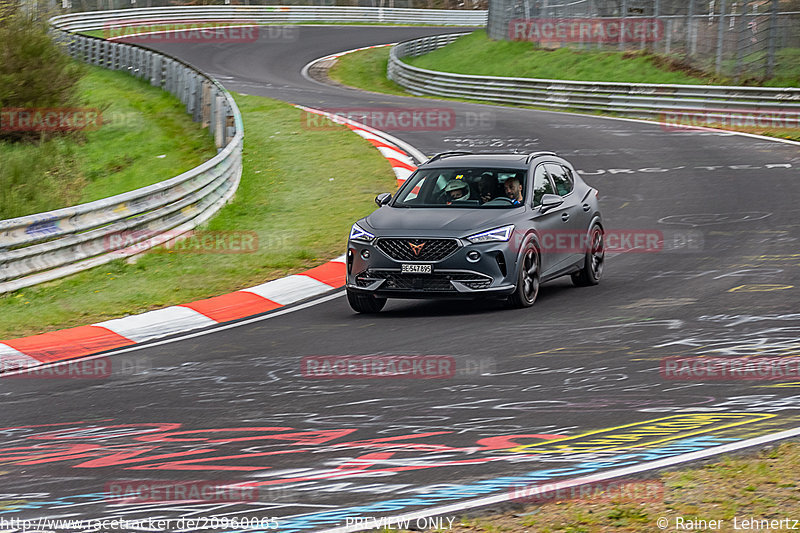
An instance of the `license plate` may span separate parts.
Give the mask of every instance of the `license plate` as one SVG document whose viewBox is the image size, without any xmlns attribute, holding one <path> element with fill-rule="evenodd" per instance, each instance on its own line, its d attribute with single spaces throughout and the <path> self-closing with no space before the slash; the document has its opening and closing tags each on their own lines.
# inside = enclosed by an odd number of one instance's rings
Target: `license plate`
<svg viewBox="0 0 800 533">
<path fill-rule="evenodd" d="M 431 264 L 401 264 L 401 273 L 429 274 L 432 274 L 433 270 Z"/>
</svg>

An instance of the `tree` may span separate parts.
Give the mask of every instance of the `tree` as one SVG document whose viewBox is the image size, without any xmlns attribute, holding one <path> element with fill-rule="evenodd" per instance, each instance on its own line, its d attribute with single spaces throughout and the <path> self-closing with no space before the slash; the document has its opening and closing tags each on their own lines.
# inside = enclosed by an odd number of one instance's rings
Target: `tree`
<svg viewBox="0 0 800 533">
<path fill-rule="evenodd" d="M 21 0 L 0 0 L 0 109 L 19 108 L 55 108 L 74 107 L 77 103 L 77 84 L 84 71 L 83 67 L 68 57 L 50 37 L 46 20 L 41 11 L 22 4 Z M 31 132 L 7 131 L 0 123 L 0 138 L 14 140 L 31 137 Z"/>
</svg>

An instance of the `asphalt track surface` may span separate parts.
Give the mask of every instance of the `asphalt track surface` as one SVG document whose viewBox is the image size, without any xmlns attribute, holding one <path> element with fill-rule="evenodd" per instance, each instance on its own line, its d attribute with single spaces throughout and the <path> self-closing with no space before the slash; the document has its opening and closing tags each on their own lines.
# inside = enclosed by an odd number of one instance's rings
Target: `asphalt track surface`
<svg viewBox="0 0 800 533">
<path fill-rule="evenodd" d="M 323 85 L 304 78 L 299 71 L 309 60 L 339 51 L 453 30 L 429 28 L 304 26 L 293 41 L 268 38 L 245 44 L 166 44 L 158 46 L 218 78 L 232 91 L 266 96 L 318 108 L 365 107 L 443 107 L 455 111 L 458 126 L 448 131 L 390 132 L 428 154 L 458 148 L 478 150 L 555 150 L 570 160 L 599 191 L 607 229 L 660 230 L 666 243 L 661 252 L 630 251 L 609 256 L 601 285 L 575 289 L 567 278 L 544 285 L 534 308 L 514 311 L 498 304 L 393 300 L 379 316 L 358 316 L 351 311 L 341 293 L 234 327 L 112 355 L 115 371 L 105 379 L 2 379 L 1 518 L 75 518 L 280 517 L 280 530 L 324 529 L 346 524 L 346 517 L 396 514 L 508 491 L 510 485 L 559 480 L 800 427 L 800 382 L 666 380 L 659 369 L 664 356 L 795 356 L 800 350 L 798 211 L 800 151 L 796 145 L 721 133 L 668 131 L 657 125 L 559 113 L 388 96 Z M 321 355 L 433 355 L 453 357 L 456 373 L 447 379 L 309 379 L 301 374 L 301 359 Z M 157 481 L 247 482 L 259 489 L 252 501 L 176 504 L 160 501 L 118 503 L 108 497 L 113 483 Z M 555 436 L 573 436 L 621 426 L 608 441 L 582 437 L 557 447 L 547 441 Z M 646 432 L 634 424 L 666 418 L 674 432 Z"/>
</svg>

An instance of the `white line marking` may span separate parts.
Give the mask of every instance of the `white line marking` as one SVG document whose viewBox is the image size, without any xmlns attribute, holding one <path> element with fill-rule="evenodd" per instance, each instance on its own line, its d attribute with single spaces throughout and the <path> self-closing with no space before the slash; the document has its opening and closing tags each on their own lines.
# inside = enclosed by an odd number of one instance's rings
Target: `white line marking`
<svg viewBox="0 0 800 533">
<path fill-rule="evenodd" d="M 762 436 L 724 445 L 632 466 L 620 468 L 608 471 L 554 483 L 547 483 L 548 489 L 557 490 L 636 474 L 648 471 L 672 466 L 746 448 L 793 437 L 800 436 L 800 427 L 773 434 Z M 419 511 L 385 518 L 390 523 L 455 513 L 489 505 L 511 501 L 520 498 L 511 489 L 500 494 L 426 509 Z M 368 525 L 353 525 L 323 530 L 319 533 L 348 533 L 370 529 Z"/>
<path fill-rule="evenodd" d="M 267 314 L 243 320 L 239 322 L 229 324 L 221 325 L 212 329 L 192 333 L 147 344 L 141 344 L 105 353 L 79 358 L 81 360 L 89 360 L 98 358 L 111 356 L 181 341 L 206 335 L 269 319 L 311 307 L 334 299 L 344 295 L 345 291 L 341 290 L 333 294 L 319 298 L 291 308 L 278 310 Z M 36 369 L 42 369 L 67 365 L 78 359 L 71 359 L 60 362 L 37 366 Z M 25 370 L 3 373 L 2 377 L 14 375 L 26 372 L 30 372 L 30 368 Z"/>
</svg>

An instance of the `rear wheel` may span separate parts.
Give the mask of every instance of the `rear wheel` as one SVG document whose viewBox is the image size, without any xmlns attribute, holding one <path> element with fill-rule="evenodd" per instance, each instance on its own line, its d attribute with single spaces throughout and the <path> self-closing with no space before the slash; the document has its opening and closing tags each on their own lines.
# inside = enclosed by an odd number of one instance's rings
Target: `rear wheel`
<svg viewBox="0 0 800 533">
<path fill-rule="evenodd" d="M 509 298 L 509 304 L 514 307 L 523 308 L 532 306 L 535 301 L 539 291 L 540 279 L 540 258 L 538 250 L 532 242 L 528 242 L 525 246 L 520 262 L 518 278 L 516 290 Z"/>
<path fill-rule="evenodd" d="M 587 249 L 583 268 L 578 272 L 571 275 L 571 279 L 576 286 L 589 286 L 598 284 L 603 273 L 604 259 L 604 238 L 602 229 L 598 224 L 594 224 L 590 232 L 589 248 Z"/>
<path fill-rule="evenodd" d="M 349 304 L 354 311 L 367 314 L 372 314 L 380 312 L 386 303 L 387 298 L 380 298 L 367 294 L 360 294 L 347 289 L 346 290 L 347 298 Z"/>
</svg>

